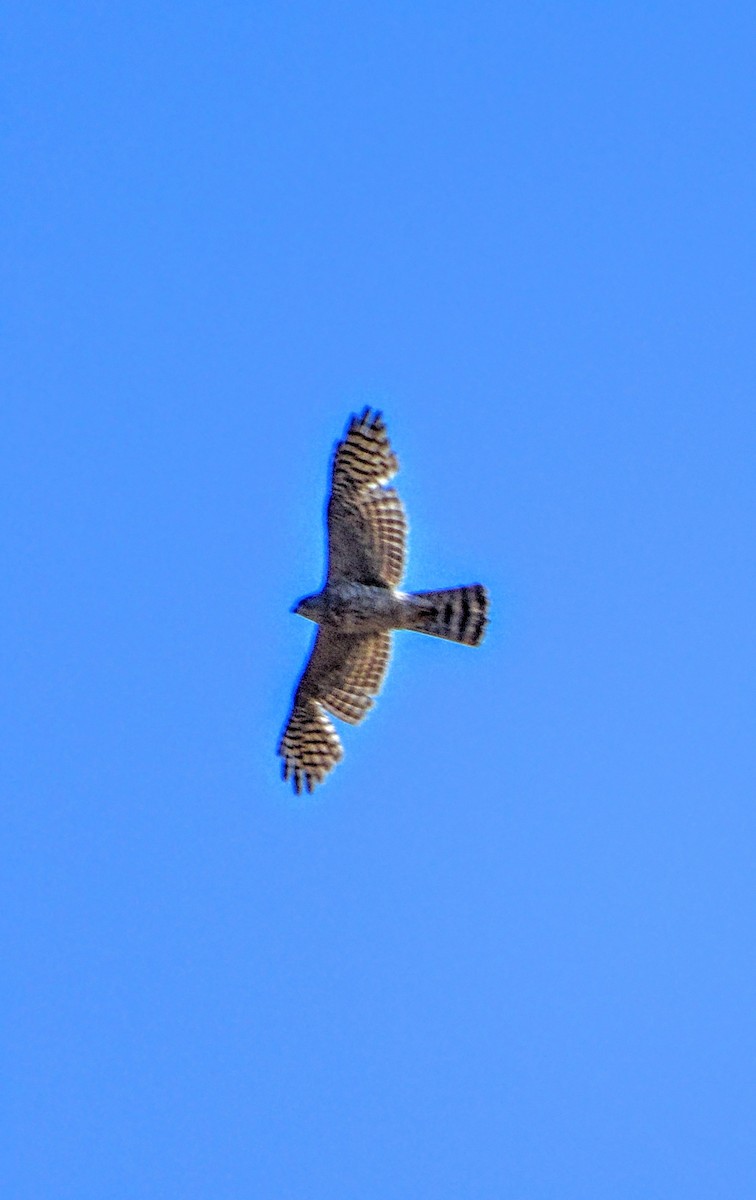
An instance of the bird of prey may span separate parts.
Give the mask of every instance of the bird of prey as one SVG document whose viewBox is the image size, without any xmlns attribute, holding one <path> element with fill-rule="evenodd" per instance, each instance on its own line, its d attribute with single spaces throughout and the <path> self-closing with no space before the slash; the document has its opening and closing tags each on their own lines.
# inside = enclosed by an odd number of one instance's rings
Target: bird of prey
<svg viewBox="0 0 756 1200">
<path fill-rule="evenodd" d="M 367 408 L 349 421 L 344 438 L 335 445 L 331 468 L 331 485 L 327 508 L 327 567 L 325 587 L 318 593 L 304 597 L 292 610 L 319 625 L 313 647 L 295 691 L 292 706 L 278 746 L 284 781 L 291 777 L 297 794 L 320 783 L 343 756 L 342 744 L 327 712 L 354 725 L 361 721 L 372 706 L 383 681 L 389 661 L 392 629 L 412 630 L 472 646 L 481 644 L 487 622 L 488 594 L 481 584 L 408 594 L 398 590 L 405 566 L 407 523 L 403 507 L 395 489 L 386 486 L 398 470 L 398 461 L 391 447 L 381 413 Z"/>
</svg>

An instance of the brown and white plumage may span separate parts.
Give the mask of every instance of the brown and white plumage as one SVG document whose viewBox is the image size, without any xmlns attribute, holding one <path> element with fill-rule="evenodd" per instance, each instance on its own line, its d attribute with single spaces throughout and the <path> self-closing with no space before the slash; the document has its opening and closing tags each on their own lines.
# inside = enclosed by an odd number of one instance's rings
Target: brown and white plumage
<svg viewBox="0 0 756 1200">
<path fill-rule="evenodd" d="M 327 516 L 327 575 L 324 590 L 301 601 L 296 611 L 319 624 L 315 641 L 294 695 L 292 707 L 278 747 L 285 779 L 292 779 L 296 793 L 320 783 L 343 756 L 342 744 L 326 711 L 352 724 L 359 723 L 371 707 L 385 677 L 391 650 L 390 630 L 406 628 L 474 646 L 481 642 L 487 621 L 488 596 L 481 584 L 433 592 L 405 594 L 395 590 L 404 573 L 408 521 L 395 488 L 386 486 L 398 470 L 398 461 L 390 445 L 381 414 L 366 408 L 361 415 L 352 417 L 343 440 L 334 448 Z"/>
<path fill-rule="evenodd" d="M 390 446 L 381 414 L 365 409 L 361 416 L 352 418 L 343 441 L 337 444 L 334 453 L 327 516 L 328 540 L 327 583 L 343 580 L 387 587 L 397 586 L 403 576 L 406 550 L 407 524 L 403 507 L 395 489 L 385 486 L 399 470 L 398 460 Z"/>
</svg>

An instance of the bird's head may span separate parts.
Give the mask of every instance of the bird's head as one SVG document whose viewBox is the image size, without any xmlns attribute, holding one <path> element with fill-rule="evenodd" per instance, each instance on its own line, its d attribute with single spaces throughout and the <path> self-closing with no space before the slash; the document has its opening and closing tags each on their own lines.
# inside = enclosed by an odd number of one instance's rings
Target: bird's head
<svg viewBox="0 0 756 1200">
<path fill-rule="evenodd" d="M 321 594 L 315 594 L 304 597 L 294 605 L 291 611 L 308 619 L 316 622 L 320 621 L 323 609 Z"/>
</svg>

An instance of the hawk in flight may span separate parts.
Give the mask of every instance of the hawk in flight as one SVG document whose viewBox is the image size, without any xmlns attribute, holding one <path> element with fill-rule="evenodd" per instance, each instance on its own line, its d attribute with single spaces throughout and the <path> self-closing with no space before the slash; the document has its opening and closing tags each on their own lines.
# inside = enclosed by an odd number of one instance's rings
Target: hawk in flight
<svg viewBox="0 0 756 1200">
<path fill-rule="evenodd" d="M 488 598 L 485 588 L 478 584 L 436 591 L 405 593 L 398 590 L 405 566 L 407 523 L 403 507 L 395 489 L 386 486 L 398 470 L 398 461 L 391 447 L 381 413 L 368 408 L 350 420 L 344 439 L 336 444 L 332 461 L 330 494 L 327 507 L 327 575 L 323 591 L 303 598 L 292 610 L 319 625 L 312 650 L 296 689 L 291 710 L 278 746 L 284 781 L 292 777 L 295 792 L 311 791 L 343 757 L 343 747 L 327 712 L 351 724 L 358 724 L 372 706 L 383 681 L 390 658 L 392 629 L 409 629 L 473 646 L 481 643 L 487 622 Z"/>
</svg>

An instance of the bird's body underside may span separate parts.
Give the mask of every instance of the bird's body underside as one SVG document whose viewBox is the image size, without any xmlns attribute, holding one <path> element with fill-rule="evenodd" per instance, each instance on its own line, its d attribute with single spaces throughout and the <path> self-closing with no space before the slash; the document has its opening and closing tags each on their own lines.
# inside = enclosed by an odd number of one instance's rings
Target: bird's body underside
<svg viewBox="0 0 756 1200">
<path fill-rule="evenodd" d="M 482 584 L 420 593 L 404 593 L 397 589 L 405 566 L 407 525 L 403 507 L 395 490 L 385 486 L 399 468 L 380 413 L 365 409 L 360 417 L 352 417 L 344 439 L 335 446 L 327 514 L 328 544 L 328 576 L 322 592 L 304 598 L 294 610 L 319 625 L 312 651 L 296 690 L 292 708 L 279 744 L 284 780 L 291 776 L 297 792 L 321 782 L 344 753 L 335 729 L 324 710 L 355 725 L 367 714 L 384 679 L 390 655 L 392 630 L 407 629 L 470 645 L 480 644 L 487 624 L 488 596 Z"/>
<path fill-rule="evenodd" d="M 474 646 L 480 643 L 485 628 L 487 604 L 485 589 L 480 584 L 431 592 L 405 593 L 392 588 L 356 583 L 337 582 L 301 602 L 296 611 L 321 625 L 332 626 L 344 634 L 367 634 L 403 629 L 420 632 Z"/>
</svg>

